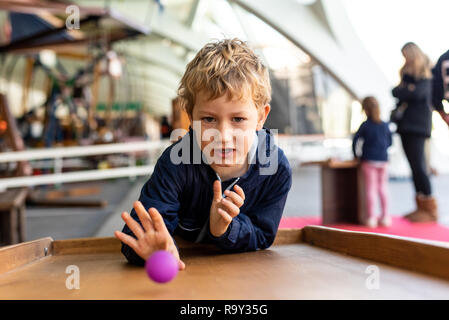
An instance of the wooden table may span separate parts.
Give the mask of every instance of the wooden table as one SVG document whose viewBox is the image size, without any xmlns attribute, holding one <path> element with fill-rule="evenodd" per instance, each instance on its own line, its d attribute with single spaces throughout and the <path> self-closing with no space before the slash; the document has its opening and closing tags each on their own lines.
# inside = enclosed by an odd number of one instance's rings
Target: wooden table
<svg viewBox="0 0 449 320">
<path fill-rule="evenodd" d="M 267 250 L 234 254 L 223 254 L 211 245 L 186 243 L 178 239 L 181 256 L 186 264 L 186 269 L 179 272 L 176 278 L 167 284 L 157 284 L 149 280 L 143 268 L 128 264 L 120 252 L 120 242 L 113 238 L 92 238 L 54 241 L 49 237 L 0 249 L 0 299 L 226 299 L 431 299 L 449 298 L 449 246 L 445 244 L 420 241 L 384 235 L 345 231 L 325 227 L 309 226 L 302 229 L 289 229 L 279 230 L 275 243 Z M 70 266 L 79 268 L 79 289 L 67 289 L 66 280 L 74 274 Z"/>
<path fill-rule="evenodd" d="M 302 166 L 319 165 L 321 169 L 321 188 L 322 210 L 322 223 L 325 225 L 339 224 L 343 223 L 358 224 L 362 222 L 365 214 L 363 187 L 363 180 L 361 175 L 359 166 L 357 161 L 352 160 L 348 161 L 329 160 L 325 161 L 304 162 Z"/>
<path fill-rule="evenodd" d="M 26 230 L 25 203 L 28 192 L 28 188 L 13 188 L 0 193 L 0 246 L 13 244 L 25 241 L 26 235 Z"/>
</svg>

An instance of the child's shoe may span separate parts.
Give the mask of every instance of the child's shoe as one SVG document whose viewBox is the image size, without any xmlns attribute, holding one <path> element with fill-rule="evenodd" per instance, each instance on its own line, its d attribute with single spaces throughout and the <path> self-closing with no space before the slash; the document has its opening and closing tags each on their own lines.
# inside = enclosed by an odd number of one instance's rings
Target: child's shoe
<svg viewBox="0 0 449 320">
<path fill-rule="evenodd" d="M 370 228 L 376 228 L 377 226 L 377 219 L 375 217 L 371 217 L 366 220 L 364 225 Z"/>
<path fill-rule="evenodd" d="M 392 224 L 392 220 L 390 216 L 387 216 L 380 218 L 378 223 L 379 223 L 380 226 L 385 227 L 390 227 Z"/>
</svg>

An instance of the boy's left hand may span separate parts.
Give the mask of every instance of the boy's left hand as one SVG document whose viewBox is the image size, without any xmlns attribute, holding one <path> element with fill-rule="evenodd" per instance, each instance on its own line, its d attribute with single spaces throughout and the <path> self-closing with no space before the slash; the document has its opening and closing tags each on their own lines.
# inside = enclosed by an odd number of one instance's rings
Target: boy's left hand
<svg viewBox="0 0 449 320">
<path fill-rule="evenodd" d="M 237 185 L 233 186 L 235 191 L 236 192 L 227 190 L 223 193 L 226 195 L 226 199 L 222 197 L 221 184 L 219 180 L 216 180 L 213 185 L 214 195 L 213 201 L 210 210 L 210 221 L 209 225 L 211 234 L 216 237 L 223 235 L 226 231 L 233 218 L 239 214 L 240 212 L 239 208 L 243 205 L 245 199 L 245 195 L 242 188 Z"/>
</svg>

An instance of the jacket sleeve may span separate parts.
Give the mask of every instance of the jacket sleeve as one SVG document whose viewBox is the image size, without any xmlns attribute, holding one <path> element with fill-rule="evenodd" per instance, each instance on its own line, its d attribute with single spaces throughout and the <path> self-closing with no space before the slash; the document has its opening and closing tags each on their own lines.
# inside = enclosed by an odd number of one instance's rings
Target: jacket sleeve
<svg viewBox="0 0 449 320">
<path fill-rule="evenodd" d="M 392 134 L 390 129 L 388 123 L 385 123 L 385 127 L 387 138 L 387 147 L 390 147 L 392 144 Z"/>
<path fill-rule="evenodd" d="M 356 158 L 360 157 L 357 155 L 356 148 L 358 139 L 363 135 L 364 122 L 362 124 L 354 135 L 352 143 L 352 149 L 354 157 Z"/>
<path fill-rule="evenodd" d="M 440 111 L 444 111 L 444 107 L 443 106 L 442 101 L 444 98 L 444 85 L 442 77 L 442 62 L 447 59 L 445 59 L 446 58 L 442 56 L 438 61 L 434 68 L 432 70 L 433 77 L 432 86 L 432 104 L 435 110 Z"/>
<path fill-rule="evenodd" d="M 396 87 L 392 90 L 392 95 L 400 100 L 405 102 L 410 101 L 425 100 L 431 92 L 431 81 L 428 79 L 422 79 L 413 84 L 415 85 L 414 90 L 410 90 L 408 85 L 400 85 Z"/>
<path fill-rule="evenodd" d="M 179 194 L 182 189 L 182 182 L 184 178 L 180 171 L 179 166 L 172 164 L 168 158 L 165 152 L 158 160 L 151 178 L 142 187 L 139 199 L 147 210 L 152 207 L 156 208 L 162 216 L 166 226 L 172 236 L 178 222 L 178 218 L 177 214 L 180 207 L 179 200 Z M 122 243 L 122 247 L 121 251 L 130 263 L 138 265 L 142 265 L 146 262 L 138 255 L 126 244 Z M 136 238 L 136 237 L 126 224 L 123 228 L 122 232 Z M 134 219 L 142 226 L 142 225 L 134 209 L 132 209 L 130 215 Z"/>
<path fill-rule="evenodd" d="M 242 212 L 233 219 L 226 232 L 221 237 L 214 237 L 208 228 L 208 235 L 212 242 L 224 251 L 233 252 L 242 252 L 268 248 L 273 242 L 275 238 L 292 181 L 291 172 L 290 168 L 282 174 L 278 175 L 276 181 L 272 186 L 272 190 L 266 192 L 266 197 L 254 207 L 250 209 L 246 212 Z"/>
</svg>

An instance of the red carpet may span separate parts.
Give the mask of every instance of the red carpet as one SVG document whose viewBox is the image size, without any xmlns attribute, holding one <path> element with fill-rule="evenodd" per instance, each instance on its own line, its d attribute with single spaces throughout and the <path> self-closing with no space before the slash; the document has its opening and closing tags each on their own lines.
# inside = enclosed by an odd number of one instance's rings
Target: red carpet
<svg viewBox="0 0 449 320">
<path fill-rule="evenodd" d="M 387 234 L 408 237 L 423 239 L 449 242 L 449 228 L 435 223 L 412 223 L 401 217 L 393 217 L 393 223 L 391 227 L 387 228 L 386 227 L 370 228 L 358 225 L 343 224 L 337 225 L 329 225 L 327 226 L 337 228 L 354 231 L 370 232 Z M 284 217 L 281 221 L 279 228 L 301 228 L 307 225 L 321 225 L 321 217 Z"/>
</svg>

